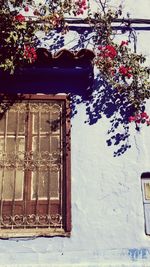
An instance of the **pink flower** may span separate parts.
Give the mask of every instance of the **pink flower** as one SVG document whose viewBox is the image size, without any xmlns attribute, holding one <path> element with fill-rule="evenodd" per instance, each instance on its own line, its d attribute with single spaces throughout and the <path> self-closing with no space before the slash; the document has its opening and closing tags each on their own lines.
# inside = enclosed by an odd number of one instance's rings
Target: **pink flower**
<svg viewBox="0 0 150 267">
<path fill-rule="evenodd" d="M 14 18 L 14 20 L 20 22 L 24 22 L 25 21 L 25 17 L 23 15 L 19 14 L 20 15 L 16 15 Z"/>
</svg>

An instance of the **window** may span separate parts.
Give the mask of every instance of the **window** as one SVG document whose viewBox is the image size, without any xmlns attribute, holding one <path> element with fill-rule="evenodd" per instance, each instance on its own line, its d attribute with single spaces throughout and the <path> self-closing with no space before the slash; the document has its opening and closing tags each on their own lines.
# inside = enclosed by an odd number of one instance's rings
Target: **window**
<svg viewBox="0 0 150 267">
<path fill-rule="evenodd" d="M 147 235 L 150 235 L 150 173 L 148 172 L 144 173 L 142 173 L 141 179 L 142 183 L 142 187 L 143 199 L 144 210 L 145 222 L 145 231 Z"/>
<path fill-rule="evenodd" d="M 68 236 L 71 230 L 70 201 L 70 132 L 69 109 L 68 101 L 66 95 L 23 95 L 11 104 L 6 100 L 1 103 L 0 132 L 0 237 L 5 238 L 9 237 L 30 236 L 45 236 L 64 235 Z"/>
</svg>

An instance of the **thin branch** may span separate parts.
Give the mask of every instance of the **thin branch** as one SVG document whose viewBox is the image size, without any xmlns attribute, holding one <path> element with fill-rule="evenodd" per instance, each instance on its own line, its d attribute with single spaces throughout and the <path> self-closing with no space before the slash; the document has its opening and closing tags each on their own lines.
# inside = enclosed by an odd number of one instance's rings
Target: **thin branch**
<svg viewBox="0 0 150 267">
<path fill-rule="evenodd" d="M 106 4 L 107 0 L 103 1 L 105 2 L 103 4 L 102 0 L 99 0 L 100 5 L 104 14 L 107 12 L 105 12 L 106 6 Z"/>
</svg>

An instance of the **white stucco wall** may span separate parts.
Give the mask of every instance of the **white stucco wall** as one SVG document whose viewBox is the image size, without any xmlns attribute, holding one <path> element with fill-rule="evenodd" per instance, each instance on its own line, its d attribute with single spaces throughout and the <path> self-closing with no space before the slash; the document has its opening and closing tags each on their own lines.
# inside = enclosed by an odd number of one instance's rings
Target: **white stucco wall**
<svg viewBox="0 0 150 267">
<path fill-rule="evenodd" d="M 104 117 L 93 125 L 85 124 L 86 116 L 85 106 L 82 102 L 77 108 L 78 113 L 72 120 L 72 134 L 71 132 L 72 144 L 71 153 L 72 161 L 72 233 L 70 238 L 63 238 L 59 237 L 49 238 L 7 240 L 0 240 L 0 266 L 29 266 L 39 266 L 43 267 L 52 266 L 90 266 L 95 267 L 112 266 L 116 267 L 119 266 L 150 266 L 150 237 L 145 235 L 143 205 L 140 176 L 142 172 L 150 171 L 150 128 L 143 125 L 141 131 L 137 133 L 131 124 L 129 141 L 132 147 L 119 157 L 113 157 L 115 146 L 108 147 L 106 141 L 108 138 L 107 132 L 110 126 L 110 120 Z M 132 17 L 138 17 L 143 18 L 149 16 L 150 0 L 137 0 L 135 5 L 134 0 L 126 1 L 124 2 L 125 10 L 130 12 Z M 150 53 L 149 49 L 150 31 L 138 31 L 138 51 L 147 55 L 148 59 L 147 63 L 150 63 Z M 146 108 L 150 112 L 149 103 Z"/>
</svg>

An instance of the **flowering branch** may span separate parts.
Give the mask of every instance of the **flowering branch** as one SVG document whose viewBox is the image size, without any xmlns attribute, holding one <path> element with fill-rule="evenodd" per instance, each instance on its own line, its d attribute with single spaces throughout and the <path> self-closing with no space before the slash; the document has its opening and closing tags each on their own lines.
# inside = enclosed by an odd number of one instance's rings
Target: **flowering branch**
<svg viewBox="0 0 150 267">
<path fill-rule="evenodd" d="M 146 59 L 143 55 L 132 52 L 129 46 L 129 41 L 124 40 L 119 44 L 114 42 L 113 35 L 113 31 L 111 25 L 112 21 L 120 17 L 122 13 L 121 6 L 115 11 L 109 10 L 103 14 L 99 13 L 95 13 L 95 22 L 94 27 L 96 34 L 94 41 L 95 41 L 96 45 L 95 47 L 96 53 L 95 63 L 101 74 L 104 78 L 114 89 L 114 95 L 116 91 L 119 95 L 125 94 L 128 100 L 128 104 L 132 107 L 133 113 L 131 117 L 136 119 L 134 120 L 129 118 L 129 122 L 136 121 L 144 122 L 149 126 L 149 119 L 135 120 L 143 115 L 144 103 L 146 99 L 150 99 L 150 87 L 149 76 L 150 72 L 149 68 L 145 67 L 143 63 L 144 63 Z M 102 0 L 100 0 L 101 4 Z"/>
<path fill-rule="evenodd" d="M 143 55 L 132 52 L 129 46 L 129 40 L 124 40 L 119 44 L 114 41 L 115 34 L 112 27 L 112 22 L 121 20 L 122 11 L 122 7 L 120 6 L 115 10 L 113 11 L 109 9 L 108 0 L 99 0 L 99 6 L 102 8 L 98 12 L 92 13 L 90 7 L 88 0 L 64 0 L 46 1 L 43 3 L 36 4 L 36 2 L 32 0 L 8 0 L 10 1 L 0 0 L 0 70 L 9 71 L 12 75 L 16 68 L 24 66 L 25 63 L 33 64 L 37 57 L 36 52 L 36 47 L 37 39 L 35 33 L 40 29 L 44 30 L 45 32 L 59 28 L 65 34 L 69 29 L 65 19 L 66 15 L 73 15 L 77 17 L 85 13 L 87 14 L 86 22 L 93 28 L 93 38 L 94 48 L 96 55 L 94 62 L 103 78 L 114 88 L 114 93 L 116 92 L 121 95 L 125 93 L 128 102 L 133 108 L 133 113 L 129 119 L 129 122 L 145 122 L 149 126 L 149 117 L 143 117 L 143 108 L 146 99 L 150 98 L 150 94 L 149 69 L 144 66 L 145 58 Z M 44 22 L 43 24 L 36 22 Z M 33 20 L 30 19 L 32 15 Z"/>
</svg>

